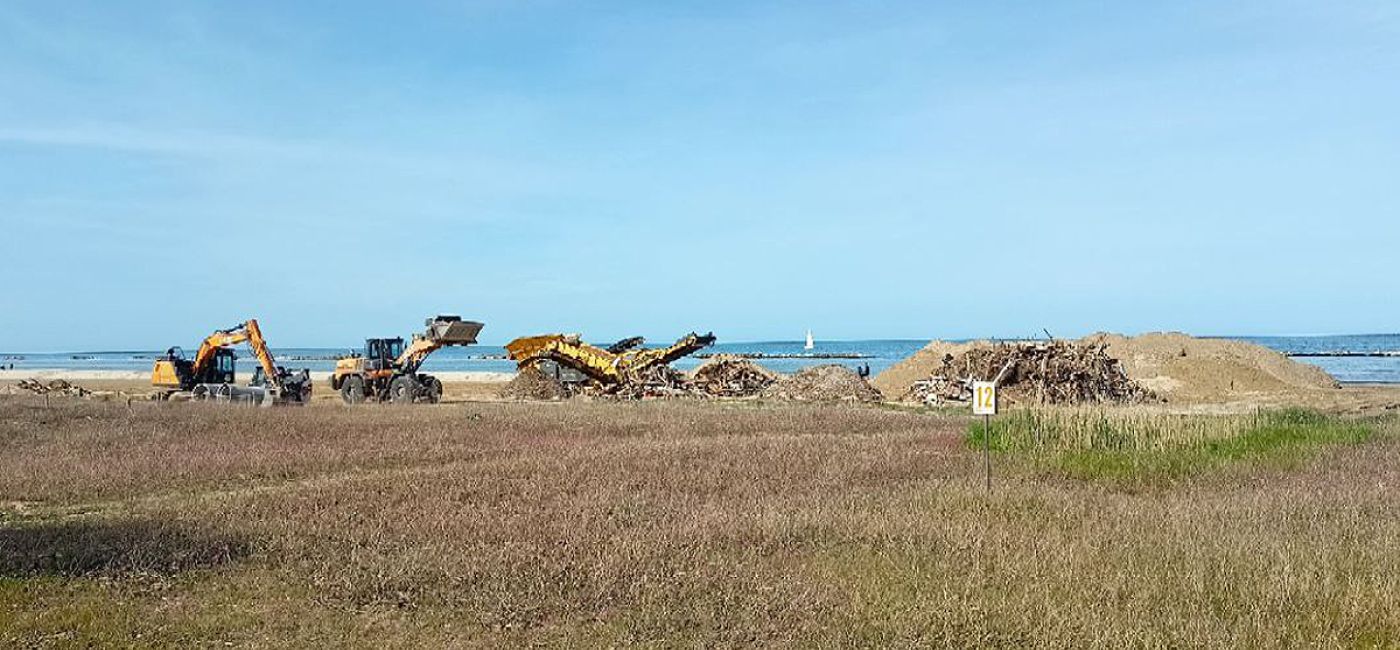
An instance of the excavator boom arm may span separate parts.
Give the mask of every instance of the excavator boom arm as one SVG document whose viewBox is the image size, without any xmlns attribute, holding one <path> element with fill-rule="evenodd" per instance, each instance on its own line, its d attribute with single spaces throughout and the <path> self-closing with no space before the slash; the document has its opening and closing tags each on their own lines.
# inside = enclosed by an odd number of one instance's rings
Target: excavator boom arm
<svg viewBox="0 0 1400 650">
<path fill-rule="evenodd" d="M 285 387 L 275 364 L 275 360 L 266 344 L 256 319 L 251 319 L 245 323 L 244 327 L 249 345 L 262 368 L 267 385 L 281 394 Z"/>
<path fill-rule="evenodd" d="M 240 343 L 248 339 L 248 335 L 245 328 L 246 323 L 224 330 L 219 330 L 204 339 L 196 354 L 195 358 L 191 367 L 193 372 L 197 376 L 202 375 L 214 358 L 218 349 Z"/>
<path fill-rule="evenodd" d="M 201 375 L 215 356 L 216 351 L 221 348 L 242 343 L 246 341 L 262 367 L 266 380 L 270 386 L 279 391 L 284 388 L 275 364 L 275 360 L 266 344 L 256 319 L 252 319 L 229 329 L 216 331 L 202 342 L 192 366 L 193 373 L 197 376 Z"/>
</svg>

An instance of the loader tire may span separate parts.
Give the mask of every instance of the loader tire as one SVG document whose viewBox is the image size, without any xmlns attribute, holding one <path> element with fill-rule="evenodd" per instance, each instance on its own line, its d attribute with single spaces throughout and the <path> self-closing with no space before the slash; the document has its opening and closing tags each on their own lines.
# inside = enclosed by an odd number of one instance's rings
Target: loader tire
<svg viewBox="0 0 1400 650">
<path fill-rule="evenodd" d="M 426 377 L 424 382 L 422 383 L 424 400 L 428 403 L 435 404 L 440 402 L 442 393 L 442 383 L 435 377 Z"/>
<path fill-rule="evenodd" d="M 363 379 L 358 376 L 353 375 L 344 379 L 341 384 L 340 393 L 344 402 L 348 404 L 358 404 L 364 402 L 366 397 Z"/>
<path fill-rule="evenodd" d="M 408 405 L 414 402 L 419 390 L 419 386 L 412 376 L 402 375 L 393 379 L 389 386 L 389 400 L 396 404 Z"/>
</svg>

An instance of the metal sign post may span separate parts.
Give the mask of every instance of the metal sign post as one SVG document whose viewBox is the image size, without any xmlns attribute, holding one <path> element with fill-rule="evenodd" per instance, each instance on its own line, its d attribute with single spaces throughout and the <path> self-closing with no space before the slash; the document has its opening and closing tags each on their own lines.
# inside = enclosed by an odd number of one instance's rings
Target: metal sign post
<svg viewBox="0 0 1400 650">
<path fill-rule="evenodd" d="M 986 488 L 989 493 L 991 489 L 990 417 L 997 413 L 997 398 L 996 391 L 997 385 L 995 381 L 987 382 L 979 381 L 973 383 L 973 415 L 983 415 L 984 459 Z"/>
</svg>

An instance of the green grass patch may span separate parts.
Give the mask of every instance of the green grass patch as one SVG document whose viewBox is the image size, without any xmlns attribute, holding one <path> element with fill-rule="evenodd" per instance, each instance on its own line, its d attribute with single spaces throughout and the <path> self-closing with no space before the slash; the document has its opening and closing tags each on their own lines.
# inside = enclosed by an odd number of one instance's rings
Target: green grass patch
<svg viewBox="0 0 1400 650">
<path fill-rule="evenodd" d="M 1234 463 L 1263 463 L 1285 466 L 1298 462 L 1324 446 L 1361 443 L 1376 434 L 1370 422 L 1334 417 L 1298 408 L 1242 415 L 1177 415 L 1132 411 L 1045 410 L 1015 410 L 992 420 L 990 446 L 999 453 L 1029 459 L 1034 465 L 1072 478 L 1141 485 L 1170 482 Z M 970 422 L 966 438 L 968 445 L 981 449 L 986 434 L 982 421 Z"/>
</svg>

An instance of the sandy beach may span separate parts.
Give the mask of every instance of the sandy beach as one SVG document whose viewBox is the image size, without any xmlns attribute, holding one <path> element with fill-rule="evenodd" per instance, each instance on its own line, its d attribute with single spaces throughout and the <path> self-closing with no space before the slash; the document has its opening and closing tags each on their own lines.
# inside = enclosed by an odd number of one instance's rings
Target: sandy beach
<svg viewBox="0 0 1400 650">
<path fill-rule="evenodd" d="M 139 371 L 80 370 L 50 369 L 44 370 L 26 369 L 22 370 L 0 370 L 0 391 L 14 390 L 15 384 L 25 379 L 36 379 L 42 381 L 64 380 L 95 392 L 99 399 L 128 396 L 144 399 L 158 391 L 150 385 L 150 373 Z M 443 401 L 447 403 L 477 401 L 497 401 L 502 387 L 513 377 L 515 373 L 475 372 L 445 372 L 433 374 L 443 382 Z M 312 404 L 341 404 L 340 396 L 329 387 L 329 372 L 312 372 L 313 384 Z M 241 379 L 239 383 L 246 383 L 246 379 Z"/>
</svg>

